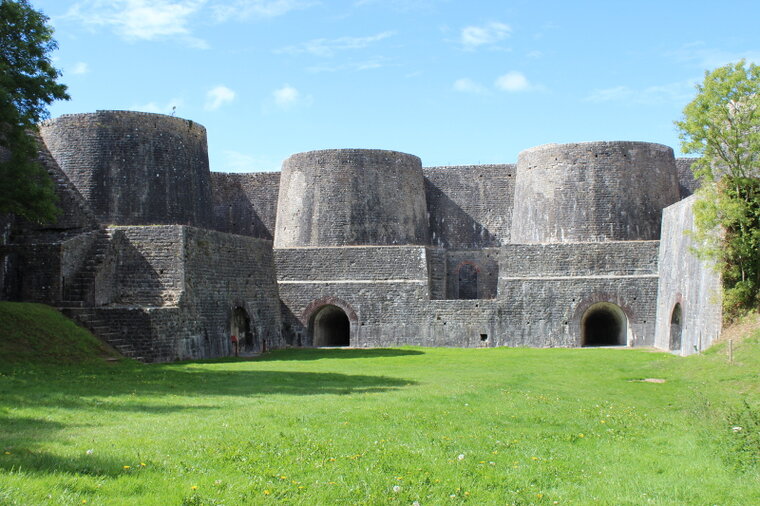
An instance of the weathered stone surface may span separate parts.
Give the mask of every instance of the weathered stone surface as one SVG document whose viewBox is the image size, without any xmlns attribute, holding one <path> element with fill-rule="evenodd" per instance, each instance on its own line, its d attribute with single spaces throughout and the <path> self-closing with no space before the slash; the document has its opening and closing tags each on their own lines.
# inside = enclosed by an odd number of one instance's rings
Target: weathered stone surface
<svg viewBox="0 0 760 506">
<path fill-rule="evenodd" d="M 719 274 L 702 260 L 696 258 L 692 250 L 694 244 L 687 232 L 694 229 L 693 207 L 697 197 L 693 196 L 664 209 L 662 238 L 659 254 L 659 280 L 657 300 L 656 346 L 679 354 L 686 355 L 706 349 L 720 335 L 722 314 L 720 301 L 721 285 Z"/>
<path fill-rule="evenodd" d="M 306 152 L 294 155 L 283 162 L 274 247 L 377 245 L 408 244 L 428 244 L 429 237 L 424 185 L 420 159 L 415 156 L 392 151 L 345 149 Z"/>
<path fill-rule="evenodd" d="M 125 111 L 100 111 L 90 114 L 65 115 L 41 124 L 40 132 L 53 157 L 89 204 L 102 223 L 123 225 L 180 223 L 201 226 L 211 226 L 211 189 L 205 128 L 191 121 L 163 115 Z"/>
<path fill-rule="evenodd" d="M 697 188 L 686 159 L 675 160 L 669 147 L 641 142 L 605 142 L 539 146 L 521 153 L 517 164 L 423 168 L 417 156 L 383 150 L 329 150 L 295 154 L 284 162 L 282 173 L 210 174 L 203 128 L 191 122 L 159 115 L 102 110 L 96 114 L 65 116 L 43 125 L 42 136 L 49 149 L 40 154 L 62 197 L 65 212 L 57 224 L 39 228 L 8 219 L 2 227 L 2 297 L 54 303 L 126 354 L 149 362 L 231 355 L 230 333 L 239 335 L 244 354 L 285 346 L 344 345 L 361 347 L 403 345 L 484 347 L 497 346 L 572 347 L 588 345 L 658 346 L 686 354 L 707 346 L 720 332 L 719 304 L 709 297 L 720 285 L 715 275 L 691 255 L 683 231 L 691 227 L 693 198 L 671 205 Z M 674 330 L 681 332 L 677 348 L 671 343 Z"/>
<path fill-rule="evenodd" d="M 275 172 L 259 173 L 225 173 L 211 172 L 214 215 L 214 228 L 220 231 L 272 240 L 274 235 L 279 188 L 280 174 Z"/>
<path fill-rule="evenodd" d="M 663 145 L 639 142 L 591 142 L 572 144 L 550 144 L 529 149 L 520 153 L 518 158 L 512 226 L 512 243 L 579 242 L 614 240 L 655 240 L 659 238 L 662 209 L 679 200 L 678 178 L 672 149 Z"/>
<path fill-rule="evenodd" d="M 494 165 L 452 166 L 424 168 L 426 197 L 429 215 L 431 244 L 438 246 L 459 249 L 469 249 L 498 246 L 510 242 L 515 173 L 516 166 L 512 164 Z"/>
</svg>

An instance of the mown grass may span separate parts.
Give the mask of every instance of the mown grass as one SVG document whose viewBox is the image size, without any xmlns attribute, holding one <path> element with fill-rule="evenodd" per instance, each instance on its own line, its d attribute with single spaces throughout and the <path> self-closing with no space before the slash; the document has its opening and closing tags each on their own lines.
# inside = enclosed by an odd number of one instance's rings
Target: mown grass
<svg viewBox="0 0 760 506">
<path fill-rule="evenodd" d="M 82 364 L 1 362 L 0 369 L 0 504 L 378 504 L 623 504 L 760 504 L 759 421 L 760 405 L 760 334 L 735 346 L 735 365 L 729 365 L 721 346 L 689 359 L 637 350 L 478 349 L 284 350 L 257 359 L 150 365 L 85 360 Z M 648 378 L 663 379 L 664 383 L 640 381 Z"/>
</svg>

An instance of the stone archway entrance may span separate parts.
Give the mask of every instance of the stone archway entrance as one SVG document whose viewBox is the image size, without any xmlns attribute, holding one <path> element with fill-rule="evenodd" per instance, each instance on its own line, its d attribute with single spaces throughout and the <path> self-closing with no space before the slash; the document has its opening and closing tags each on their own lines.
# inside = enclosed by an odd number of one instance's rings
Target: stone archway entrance
<svg viewBox="0 0 760 506">
<path fill-rule="evenodd" d="M 318 347 L 327 347 L 350 346 L 350 321 L 345 311 L 337 306 L 331 305 L 325 305 L 315 313 L 310 322 L 310 332 L 313 337 L 313 346 Z"/>
<path fill-rule="evenodd" d="M 680 303 L 676 303 L 673 309 L 671 317 L 669 350 L 674 351 L 681 351 L 682 321 L 682 311 Z"/>
<path fill-rule="evenodd" d="M 581 320 L 581 342 L 582 346 L 621 346 L 627 344 L 628 327 L 628 323 L 626 315 L 620 307 L 614 304 L 606 302 L 600 302 L 589 307 L 584 314 Z"/>
</svg>

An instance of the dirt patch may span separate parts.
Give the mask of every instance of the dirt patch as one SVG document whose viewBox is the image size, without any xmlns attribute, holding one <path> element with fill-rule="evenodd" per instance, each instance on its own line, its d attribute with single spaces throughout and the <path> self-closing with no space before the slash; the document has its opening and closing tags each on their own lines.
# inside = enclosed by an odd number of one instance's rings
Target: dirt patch
<svg viewBox="0 0 760 506">
<path fill-rule="evenodd" d="M 728 341 L 730 339 L 735 341 L 740 341 L 744 338 L 752 335 L 756 332 L 760 331 L 760 313 L 753 313 L 744 318 L 739 321 L 732 324 L 721 332 L 721 336 L 718 342 Z"/>
<path fill-rule="evenodd" d="M 653 378 L 646 378 L 642 379 L 630 380 L 633 382 L 639 382 L 656 383 L 660 384 L 661 383 L 665 383 L 666 381 L 665 379 Z"/>
</svg>

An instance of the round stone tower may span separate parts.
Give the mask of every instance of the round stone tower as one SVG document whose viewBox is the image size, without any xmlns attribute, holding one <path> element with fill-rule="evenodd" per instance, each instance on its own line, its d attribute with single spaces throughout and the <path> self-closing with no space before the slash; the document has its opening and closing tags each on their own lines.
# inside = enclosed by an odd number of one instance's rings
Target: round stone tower
<svg viewBox="0 0 760 506">
<path fill-rule="evenodd" d="M 89 204 L 102 223 L 126 225 L 173 224 L 210 225 L 212 214 L 211 187 L 205 127 L 191 121 L 165 115 L 125 111 L 99 111 L 95 113 L 68 115 L 44 122 L 40 128 L 42 137 L 56 161 Z"/>
<path fill-rule="evenodd" d="M 675 161 L 672 149 L 664 145 L 641 142 L 590 142 L 567 144 L 548 144 L 523 151 L 518 156 L 511 237 L 513 243 L 546 243 L 618 240 L 659 240 L 662 209 L 679 200 L 679 189 Z"/>
<path fill-rule="evenodd" d="M 427 212 L 423 177 L 420 160 L 417 156 L 391 151 L 377 150 L 342 149 L 317 151 L 295 154 L 283 162 L 281 176 L 274 244 L 278 248 L 313 246 L 428 244 Z"/>
</svg>

